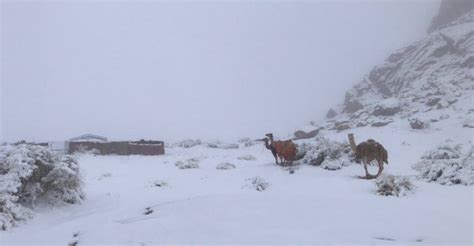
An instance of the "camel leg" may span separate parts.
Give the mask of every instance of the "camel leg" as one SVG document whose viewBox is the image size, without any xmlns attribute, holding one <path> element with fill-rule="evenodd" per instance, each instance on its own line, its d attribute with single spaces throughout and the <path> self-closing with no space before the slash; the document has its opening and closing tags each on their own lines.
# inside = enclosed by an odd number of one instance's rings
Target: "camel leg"
<svg viewBox="0 0 474 246">
<path fill-rule="evenodd" d="M 367 167 L 369 163 L 367 159 L 368 158 L 364 158 L 363 162 L 364 166 L 365 174 L 366 174 L 365 178 L 367 179 L 371 179 L 375 177 L 368 172 L 368 167 Z"/>
<path fill-rule="evenodd" d="M 277 155 L 274 156 L 276 163 L 277 164 L 279 164 Z"/>
<path fill-rule="evenodd" d="M 378 163 L 379 169 L 377 175 L 374 177 L 379 177 L 382 172 L 384 168 L 383 165 L 383 161 L 379 160 L 377 161 Z"/>
<path fill-rule="evenodd" d="M 366 161 L 364 159 L 363 163 L 365 171 L 365 178 L 369 179 L 371 175 L 369 174 Z"/>
</svg>

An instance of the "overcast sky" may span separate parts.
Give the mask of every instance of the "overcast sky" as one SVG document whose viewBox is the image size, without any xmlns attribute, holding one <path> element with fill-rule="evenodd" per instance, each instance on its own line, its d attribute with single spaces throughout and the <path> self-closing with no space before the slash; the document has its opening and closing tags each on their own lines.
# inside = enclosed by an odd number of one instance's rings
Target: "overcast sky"
<svg viewBox="0 0 474 246">
<path fill-rule="evenodd" d="M 425 36 L 428 25 L 438 8 L 439 1 L 414 0 L 410 1 L 322 1 L 285 3 L 268 1 L 259 3 L 231 2 L 166 3 L 152 2 L 68 2 L 26 3 L 2 2 L 1 19 L 1 128 L 4 142 L 24 139 L 38 141 L 67 139 L 85 133 L 94 133 L 114 139 L 162 139 L 167 141 L 193 137 L 228 139 L 244 136 L 259 137 L 270 131 L 283 136 L 313 120 L 322 119 L 329 107 L 343 101 L 345 91 L 360 80 L 375 65 L 383 61 L 391 52 Z"/>
</svg>

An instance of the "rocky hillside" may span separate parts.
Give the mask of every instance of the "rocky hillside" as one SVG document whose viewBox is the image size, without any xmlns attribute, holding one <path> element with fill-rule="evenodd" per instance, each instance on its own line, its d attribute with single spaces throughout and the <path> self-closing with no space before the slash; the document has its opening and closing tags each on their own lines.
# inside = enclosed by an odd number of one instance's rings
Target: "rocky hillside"
<svg viewBox="0 0 474 246">
<path fill-rule="evenodd" d="M 465 127 L 474 127 L 472 116 L 474 112 L 474 106 L 471 99 L 474 93 L 474 9 L 471 10 L 455 20 L 433 31 L 425 38 L 397 51 L 389 56 L 382 65 L 376 67 L 364 78 L 346 93 L 344 103 L 329 111 L 327 115 L 328 119 L 323 127 L 327 129 L 340 131 L 352 128 L 365 126 L 382 127 L 391 123 L 398 119 L 406 119 L 411 124 L 412 128 L 422 128 L 431 123 L 442 121 L 456 114 L 460 117 L 465 117 L 460 124 Z"/>
<path fill-rule="evenodd" d="M 445 27 L 457 19 L 473 9 L 474 9 L 474 1 L 470 0 L 442 0 L 440 5 L 439 14 L 434 17 L 428 30 L 429 33 Z"/>
</svg>

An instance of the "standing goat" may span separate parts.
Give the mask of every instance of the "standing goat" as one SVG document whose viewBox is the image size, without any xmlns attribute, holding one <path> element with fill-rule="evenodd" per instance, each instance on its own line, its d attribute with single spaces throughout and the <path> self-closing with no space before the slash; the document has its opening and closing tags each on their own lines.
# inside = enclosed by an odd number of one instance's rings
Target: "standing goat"
<svg viewBox="0 0 474 246">
<path fill-rule="evenodd" d="M 356 158 L 362 160 L 364 167 L 366 176 L 364 177 L 367 179 L 371 179 L 376 178 L 382 173 L 383 169 L 383 164 L 384 162 L 388 164 L 388 156 L 387 152 L 383 146 L 379 143 L 372 139 L 362 142 L 356 146 L 355 139 L 354 141 L 354 136 L 352 133 L 348 135 L 349 141 L 351 148 L 355 154 Z M 368 173 L 367 165 L 373 161 L 376 160 L 378 164 L 379 169 L 377 175 L 372 175 Z"/>
</svg>

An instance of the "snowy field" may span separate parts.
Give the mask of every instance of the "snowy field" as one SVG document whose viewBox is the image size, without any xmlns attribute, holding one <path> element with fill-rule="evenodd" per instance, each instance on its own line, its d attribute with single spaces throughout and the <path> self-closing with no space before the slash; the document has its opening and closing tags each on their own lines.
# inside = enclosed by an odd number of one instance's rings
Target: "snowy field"
<svg viewBox="0 0 474 246">
<path fill-rule="evenodd" d="M 372 244 L 392 243 L 397 244 L 471 244 L 473 239 L 473 186 L 445 186 L 414 179 L 412 166 L 425 151 L 436 145 L 448 136 L 454 139 L 469 141 L 472 129 L 453 127 L 451 132 L 448 120 L 441 131 L 434 129 L 416 132 L 409 130 L 407 125 L 394 123 L 384 128 L 361 128 L 353 131 L 359 141 L 372 137 L 383 143 L 389 152 L 389 163 L 384 172 L 396 175 L 408 175 L 417 188 L 405 197 L 385 197 L 374 194 L 375 186 L 374 181 L 364 180 L 355 177 L 363 174 L 363 167 L 355 163 L 336 171 L 331 171 L 308 165 L 299 165 L 291 175 L 288 168 L 276 166 L 272 155 L 262 144 L 226 150 L 198 146 L 190 148 L 167 148 L 165 156 L 81 156 L 79 160 L 85 180 L 86 200 L 81 204 L 56 208 L 44 207 L 36 209 L 35 218 L 7 232 L 0 232 L 0 245 L 23 244 L 66 245 L 70 243 L 103 245 L 108 244 L 144 245 L 168 243 L 258 243 L 313 243 Z M 180 169 L 174 163 L 196 157 L 200 168 Z M 248 179 L 258 176 L 270 185 L 263 191 L 257 191 Z M 321 132 L 324 136 L 334 140 L 346 141 L 347 132 L 335 133 Z M 234 164 L 236 169 L 216 170 L 217 165 L 225 162 Z M 253 155 L 256 160 L 242 160 L 238 157 Z M 371 172 L 375 174 L 376 168 L 372 167 Z"/>
</svg>

